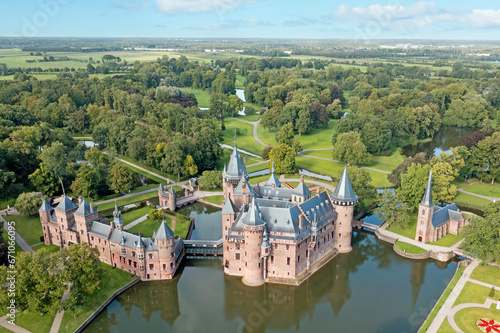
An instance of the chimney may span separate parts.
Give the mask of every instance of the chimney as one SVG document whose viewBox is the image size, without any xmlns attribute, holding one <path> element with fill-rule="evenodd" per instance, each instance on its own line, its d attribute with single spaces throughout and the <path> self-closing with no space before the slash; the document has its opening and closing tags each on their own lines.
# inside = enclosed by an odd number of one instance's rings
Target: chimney
<svg viewBox="0 0 500 333">
<path fill-rule="evenodd" d="M 301 175 L 300 183 L 304 183 L 304 175 Z"/>
<path fill-rule="evenodd" d="M 299 217 L 299 228 L 302 229 L 303 227 L 303 215 L 302 213 Z"/>
<path fill-rule="evenodd" d="M 320 188 L 317 188 L 316 191 L 316 195 L 319 195 L 320 193 Z"/>
</svg>

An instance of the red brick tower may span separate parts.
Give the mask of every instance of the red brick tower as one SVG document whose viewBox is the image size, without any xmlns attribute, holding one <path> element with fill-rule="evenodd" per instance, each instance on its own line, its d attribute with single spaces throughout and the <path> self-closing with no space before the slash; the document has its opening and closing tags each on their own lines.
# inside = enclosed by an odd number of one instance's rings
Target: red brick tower
<svg viewBox="0 0 500 333">
<path fill-rule="evenodd" d="M 255 198 L 253 198 L 248 210 L 243 218 L 242 222 L 243 226 L 245 243 L 245 264 L 243 282 L 244 283 L 251 286 L 257 286 L 265 283 L 263 271 L 263 261 L 261 255 L 261 248 L 263 240 L 263 235 L 265 227 L 265 221 L 261 218 L 262 215 Z"/>
<path fill-rule="evenodd" d="M 233 203 L 230 197 L 227 198 L 222 209 L 222 225 L 223 231 L 222 229 L 223 245 L 223 261 L 227 267 L 229 263 L 229 252 L 227 248 L 229 244 L 228 241 L 228 234 L 233 222 L 235 218 L 235 208 Z"/>
<path fill-rule="evenodd" d="M 154 233 L 153 238 L 158 249 L 159 254 L 160 274 L 160 278 L 172 278 L 175 273 L 176 269 L 175 252 L 175 235 L 173 231 L 169 228 L 165 221 L 162 222 L 156 232 Z"/>
<path fill-rule="evenodd" d="M 51 245 L 52 243 L 50 228 L 49 229 L 48 223 L 51 215 L 53 211 L 53 208 L 44 200 L 39 210 L 40 221 L 41 221 L 44 237 L 44 241 L 46 245 Z"/>
<path fill-rule="evenodd" d="M 75 211 L 74 215 L 76 226 L 78 231 L 79 243 L 84 242 L 89 243 L 88 232 L 92 226 L 92 222 L 98 219 L 98 211 L 93 209 L 93 205 L 89 204 L 86 200 L 80 197 L 79 200 L 79 208 Z"/>
<path fill-rule="evenodd" d="M 427 185 L 423 199 L 419 206 L 417 226 L 415 240 L 421 242 L 425 243 L 431 240 L 432 234 L 432 221 L 434 209 L 434 205 L 432 201 L 432 169 L 429 176 Z"/>
<path fill-rule="evenodd" d="M 345 168 L 343 173 L 335 190 L 332 194 L 332 201 L 338 214 L 334 232 L 336 247 L 339 252 L 343 253 L 351 251 L 352 226 L 354 207 L 358 200 L 357 196 L 353 191 L 349 177 L 346 168 Z"/>
</svg>

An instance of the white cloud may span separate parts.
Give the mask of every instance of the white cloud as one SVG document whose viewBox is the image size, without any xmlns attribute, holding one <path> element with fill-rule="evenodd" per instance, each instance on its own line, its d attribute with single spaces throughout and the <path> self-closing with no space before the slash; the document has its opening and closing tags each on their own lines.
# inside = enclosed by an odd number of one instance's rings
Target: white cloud
<svg viewBox="0 0 500 333">
<path fill-rule="evenodd" d="M 188 12 L 196 13 L 196 12 L 219 11 L 229 10 L 251 3 L 255 2 L 255 0 L 155 0 L 160 10 L 167 13 Z"/>
<path fill-rule="evenodd" d="M 343 4 L 332 14 L 332 17 L 344 21 L 360 21 L 366 24 L 376 24 L 379 28 L 387 30 L 400 30 L 408 31 L 408 29 L 439 25 L 443 24 L 457 28 L 475 28 L 500 27 L 500 10 L 485 9 L 439 8 L 436 2 L 419 1 L 408 6 L 397 4 L 386 5 L 376 4 L 365 7 L 353 7 Z"/>
</svg>

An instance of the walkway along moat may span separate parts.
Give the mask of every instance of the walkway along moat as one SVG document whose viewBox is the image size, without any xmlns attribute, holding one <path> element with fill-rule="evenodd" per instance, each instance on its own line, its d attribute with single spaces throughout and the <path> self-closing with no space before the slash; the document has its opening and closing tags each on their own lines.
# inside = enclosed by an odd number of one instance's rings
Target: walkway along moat
<svg viewBox="0 0 500 333">
<path fill-rule="evenodd" d="M 452 277 L 457 265 L 454 260 L 444 264 L 433 260 L 414 261 L 400 257 L 393 250 L 391 244 L 380 241 L 373 234 L 354 230 L 353 252 L 339 255 L 299 286 L 268 284 L 258 287 L 246 287 L 239 278 L 224 275 L 221 260 L 205 260 L 195 259 L 185 260 L 173 281 L 141 282 L 123 293 L 86 328 L 86 333 L 100 330 L 114 332 L 134 332 L 148 330 L 167 332 L 275 332 L 279 331 L 320 332 L 416 332 L 430 311 Z M 181 212 L 197 219 L 196 227 L 192 235 L 194 239 L 204 238 L 216 240 L 221 237 L 220 210 L 197 203 L 182 208 Z"/>
</svg>

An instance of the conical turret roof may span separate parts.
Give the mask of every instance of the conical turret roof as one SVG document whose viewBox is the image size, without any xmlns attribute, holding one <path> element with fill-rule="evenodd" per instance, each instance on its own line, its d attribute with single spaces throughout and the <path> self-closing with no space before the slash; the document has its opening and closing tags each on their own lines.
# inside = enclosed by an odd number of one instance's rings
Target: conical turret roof
<svg viewBox="0 0 500 333">
<path fill-rule="evenodd" d="M 175 235 L 175 234 L 170 228 L 164 220 L 162 222 L 156 231 L 153 236 L 154 239 L 158 239 L 161 240 L 173 238 Z"/>
<path fill-rule="evenodd" d="M 43 202 L 40 208 L 39 207 L 39 212 L 49 212 L 54 208 L 45 200 L 43 200 Z"/>
<path fill-rule="evenodd" d="M 142 248 L 146 247 L 144 245 L 143 239 L 142 241 L 142 237 L 140 234 L 138 239 L 136 248 Z"/>
<path fill-rule="evenodd" d="M 265 225 L 266 222 L 262 219 L 262 215 L 256 199 L 254 196 L 253 198 L 248 209 L 248 210 L 242 218 L 242 222 L 244 225 L 251 226 L 258 226 Z"/>
<path fill-rule="evenodd" d="M 235 214 L 235 207 L 229 195 L 226 200 L 222 209 L 222 214 Z"/>
<path fill-rule="evenodd" d="M 424 196 L 422 201 L 421 204 L 422 205 L 429 207 L 435 206 L 434 205 L 432 201 L 432 170 L 430 170 L 430 172 L 426 188 Z"/>
<path fill-rule="evenodd" d="M 225 175 L 234 178 L 240 178 L 243 176 L 248 177 L 248 174 L 244 165 L 240 157 L 236 144 L 236 139 L 235 141 L 234 148 L 230 158 L 229 161 L 226 171 L 225 170 Z"/>
<path fill-rule="evenodd" d="M 90 204 L 84 199 L 82 199 L 82 201 L 79 207 L 75 212 L 76 215 L 85 216 L 89 215 L 96 212 Z"/>
<path fill-rule="evenodd" d="M 273 159 L 272 164 L 271 175 L 269 179 L 266 184 L 266 186 L 270 186 L 274 185 L 276 187 L 281 187 L 281 183 L 276 175 L 275 176 L 274 169 L 275 171 L 274 165 L 274 161 Z"/>
<path fill-rule="evenodd" d="M 73 209 L 77 207 L 78 206 L 64 194 L 63 195 L 62 199 L 60 202 L 55 208 L 57 210 L 66 212 Z"/>
<path fill-rule="evenodd" d="M 266 248 L 266 247 L 270 247 L 270 243 L 269 242 L 267 228 L 264 228 L 263 237 L 263 239 L 261 247 Z"/>
<path fill-rule="evenodd" d="M 351 182 L 347 172 L 347 168 L 345 168 L 337 186 L 335 190 L 332 194 L 333 199 L 338 201 L 345 202 L 350 202 L 357 201 L 358 197 L 354 192 L 352 188 Z"/>
<path fill-rule="evenodd" d="M 121 216 L 121 213 L 119 209 L 116 200 L 115 202 L 115 208 L 113 213 L 113 217 L 114 217 L 113 223 L 118 224 L 122 224 L 123 226 L 123 220 Z"/>
</svg>

